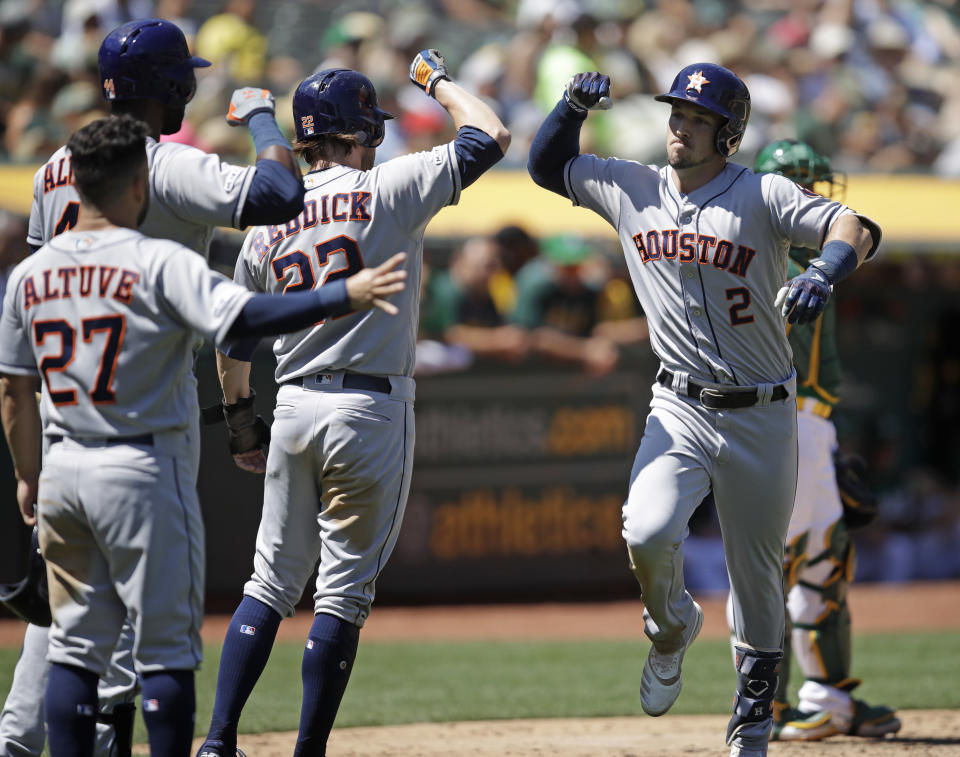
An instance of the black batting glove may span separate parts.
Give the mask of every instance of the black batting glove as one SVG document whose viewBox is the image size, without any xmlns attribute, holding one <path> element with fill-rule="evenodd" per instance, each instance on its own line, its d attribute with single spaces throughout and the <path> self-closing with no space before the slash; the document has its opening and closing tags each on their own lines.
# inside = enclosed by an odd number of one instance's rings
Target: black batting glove
<svg viewBox="0 0 960 757">
<path fill-rule="evenodd" d="M 575 74 L 568 82 L 563 96 L 568 105 L 577 112 L 584 112 L 597 109 L 604 110 L 612 107 L 612 101 L 610 97 L 610 77 L 598 72 L 588 72 Z"/>
</svg>

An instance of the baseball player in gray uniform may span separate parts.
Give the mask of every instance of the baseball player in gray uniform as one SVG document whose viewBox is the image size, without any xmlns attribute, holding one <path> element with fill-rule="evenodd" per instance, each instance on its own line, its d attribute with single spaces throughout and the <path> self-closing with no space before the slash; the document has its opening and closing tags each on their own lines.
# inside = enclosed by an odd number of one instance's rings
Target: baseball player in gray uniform
<svg viewBox="0 0 960 757">
<path fill-rule="evenodd" d="M 323 69 L 303 81 L 294 93 L 293 108 L 298 140 L 293 147 L 311 167 L 305 178 L 306 200 L 300 219 L 285 226 L 260 227 L 249 232 L 237 263 L 234 280 L 254 291 L 289 293 L 314 287 L 383 260 L 399 245 L 410 253 L 410 287 L 395 300 L 401 317 L 387 320 L 374 312 L 327 320 L 274 342 L 279 387 L 266 469 L 263 510 L 252 574 L 227 632 L 220 662 L 212 723 L 199 755 L 234 755 L 240 713 L 267 661 L 281 618 L 290 617 L 319 558 L 312 622 L 302 664 L 303 700 L 295 756 L 322 756 L 354 662 L 359 635 L 374 598 L 375 582 L 391 553 L 399 532 L 410 483 L 414 441 L 414 372 L 423 233 L 429 221 L 442 207 L 458 202 L 461 191 L 501 158 L 509 143 L 509 134 L 490 107 L 449 80 L 441 54 L 427 49 L 414 57 L 409 78 L 449 112 L 459 133 L 454 141 L 374 166 L 375 150 L 384 137 L 384 120 L 393 117 L 379 108 L 373 84 L 363 74 L 347 69 Z M 237 404 L 249 395 L 249 353 L 218 354 L 225 401 Z"/>
<path fill-rule="evenodd" d="M 150 167 L 151 202 L 140 231 L 150 236 L 178 241 L 207 258 L 214 226 L 241 228 L 252 223 L 284 222 L 298 213 L 302 206 L 303 189 L 296 158 L 274 124 L 272 94 L 261 89 L 247 88 L 235 91 L 227 123 L 251 128 L 258 152 L 256 166 L 236 166 L 187 145 L 158 141 L 162 133 L 176 133 L 196 86 L 194 68 L 210 65 L 207 61 L 190 55 L 184 35 L 176 25 L 161 19 L 142 19 L 122 25 L 105 37 L 98 54 L 102 93 L 114 113 L 130 113 L 149 125 L 147 148 Z M 46 627 L 30 624 L 0 719 L 0 757 L 40 757 L 46 739 L 41 706 L 48 668 Z M 35 174 L 27 243 L 34 249 L 77 224 L 81 200 L 74 187 L 70 152 L 64 145 Z M 101 682 L 101 726 L 98 730 L 98 755 L 129 756 L 137 685 L 131 658 L 132 628 L 125 627 L 115 658 Z"/>
<path fill-rule="evenodd" d="M 200 626 L 203 614 L 204 536 L 196 485 L 200 443 L 192 351 L 198 335 L 219 342 L 299 329 L 317 320 L 376 305 L 380 297 L 402 290 L 405 271 L 390 271 L 404 256 L 320 290 L 288 298 L 253 294 L 209 269 L 202 257 L 178 243 L 145 237 L 134 229 L 145 216 L 150 197 L 145 124 L 127 115 L 98 120 L 72 135 L 69 145 L 81 208 L 75 229 L 58 236 L 13 270 L 0 319 L 0 408 L 18 479 L 17 499 L 25 522 L 38 525 L 40 544 L 47 566 L 52 622 L 49 634 L 49 674 L 44 708 L 52 757 L 94 754 L 99 677 L 104 674 L 126 618 L 133 628 L 132 654 L 142 687 L 144 716 L 153 755 L 189 755 L 193 731 L 194 699 L 193 672 L 201 660 Z M 42 411 L 38 410 L 35 395 L 37 377 L 42 379 Z M 41 430 L 48 448 L 40 472 Z"/>
<path fill-rule="evenodd" d="M 729 69 L 702 62 L 681 69 L 668 92 L 655 98 L 671 105 L 666 142 L 668 166 L 660 167 L 579 154 L 579 131 L 590 109 L 610 107 L 609 77 L 594 72 L 575 75 L 536 136 L 530 151 L 529 170 L 536 183 L 598 213 L 617 230 L 634 287 L 649 322 L 651 347 L 661 362 L 644 434 L 634 464 L 623 514 L 623 534 L 644 603 L 645 631 L 652 643 L 641 679 L 641 706 L 650 715 L 665 714 L 680 693 L 682 658 L 701 628 L 702 611 L 683 585 L 682 548 L 691 514 L 712 486 L 721 524 L 733 598 L 738 684 L 726 738 L 732 757 L 766 755 L 784 630 L 781 557 L 797 481 L 796 381 L 783 321 L 805 322 L 819 315 L 834 284 L 874 251 L 881 235 L 875 223 L 778 175 L 758 175 L 727 160 L 737 152 L 749 116 L 750 102 L 747 86 Z M 791 244 L 821 250 L 805 272 L 787 282 L 788 251 Z"/>
</svg>

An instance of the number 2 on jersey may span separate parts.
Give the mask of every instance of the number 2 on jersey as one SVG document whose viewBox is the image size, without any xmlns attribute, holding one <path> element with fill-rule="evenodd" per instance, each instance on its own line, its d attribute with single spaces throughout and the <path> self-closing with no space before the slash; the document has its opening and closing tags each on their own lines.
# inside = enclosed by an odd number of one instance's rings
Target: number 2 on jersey
<svg viewBox="0 0 960 757">
<path fill-rule="evenodd" d="M 298 280 L 289 281 L 282 290 L 282 294 L 312 289 L 318 286 L 322 286 L 330 282 L 353 275 L 364 268 L 363 259 L 356 241 L 344 235 L 340 235 L 313 246 L 320 273 L 319 277 L 314 275 L 312 259 L 300 249 L 293 250 L 273 260 L 271 265 L 277 281 L 282 281 L 289 268 L 297 268 Z M 333 270 L 326 270 L 330 265 L 330 258 L 337 253 L 343 253 L 347 265 Z"/>
<path fill-rule="evenodd" d="M 85 318 L 80 322 L 83 343 L 91 343 L 99 332 L 105 332 L 105 337 L 95 384 L 89 393 L 94 404 L 109 404 L 116 401 L 113 382 L 117 361 L 125 333 L 125 320 L 122 314 Z M 54 389 L 52 374 L 64 372 L 74 359 L 76 347 L 76 330 L 64 318 L 34 322 L 34 339 L 38 347 L 44 345 L 48 337 L 59 337 L 60 354 L 43 356 L 38 365 L 47 385 L 51 401 L 58 406 L 73 405 L 77 403 L 77 389 Z"/>
</svg>

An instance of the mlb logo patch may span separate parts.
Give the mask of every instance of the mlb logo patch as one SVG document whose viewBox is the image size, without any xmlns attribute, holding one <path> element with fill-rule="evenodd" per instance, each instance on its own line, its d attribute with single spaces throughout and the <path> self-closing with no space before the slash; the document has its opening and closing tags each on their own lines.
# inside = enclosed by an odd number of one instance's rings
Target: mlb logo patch
<svg viewBox="0 0 960 757">
<path fill-rule="evenodd" d="M 155 712 L 159 711 L 160 707 L 158 699 L 147 699 L 143 700 L 143 708 L 145 712 Z"/>
<path fill-rule="evenodd" d="M 311 136 L 314 132 L 314 119 L 312 115 L 301 116 L 301 127 L 305 136 Z"/>
<path fill-rule="evenodd" d="M 107 100 L 115 100 L 116 96 L 114 80 L 112 78 L 108 78 L 103 81 L 104 95 Z"/>
<path fill-rule="evenodd" d="M 251 636 L 255 635 L 256 631 L 255 627 L 248 625 L 244 624 L 240 626 L 240 633 Z"/>
<path fill-rule="evenodd" d="M 306 643 L 306 648 L 312 650 L 314 647 L 314 642 L 312 639 L 308 639 Z"/>
</svg>

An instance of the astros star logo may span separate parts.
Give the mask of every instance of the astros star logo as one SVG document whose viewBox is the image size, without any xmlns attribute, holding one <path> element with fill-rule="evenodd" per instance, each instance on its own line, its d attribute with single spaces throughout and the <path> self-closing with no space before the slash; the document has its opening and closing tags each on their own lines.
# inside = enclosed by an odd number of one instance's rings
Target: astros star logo
<svg viewBox="0 0 960 757">
<path fill-rule="evenodd" d="M 699 94 L 703 85 L 711 83 L 703 75 L 701 71 L 697 71 L 695 74 L 688 75 L 689 83 L 686 90 L 695 89 Z"/>
</svg>

